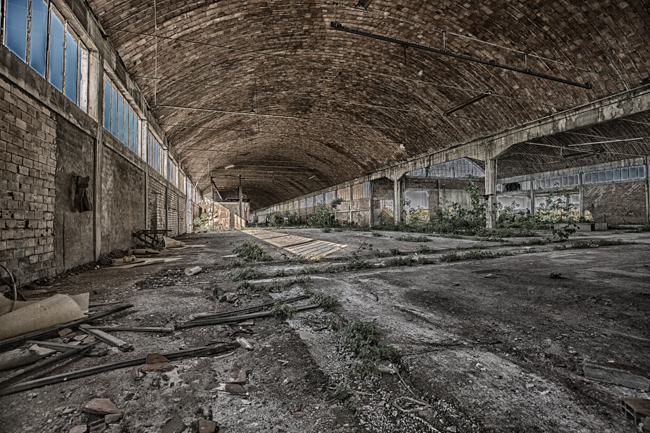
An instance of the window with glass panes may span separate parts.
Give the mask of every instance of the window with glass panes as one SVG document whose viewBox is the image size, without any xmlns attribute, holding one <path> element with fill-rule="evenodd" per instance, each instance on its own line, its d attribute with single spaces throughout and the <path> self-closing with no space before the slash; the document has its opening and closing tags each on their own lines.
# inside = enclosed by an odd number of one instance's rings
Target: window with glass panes
<svg viewBox="0 0 650 433">
<path fill-rule="evenodd" d="M 25 62 L 84 111 L 88 113 L 88 104 L 90 53 L 70 24 L 48 0 L 7 0 L 4 4 L 4 45 Z"/>
<path fill-rule="evenodd" d="M 163 158 L 164 156 L 162 147 L 155 137 L 149 132 L 147 134 L 147 163 L 159 173 L 162 175 L 163 173 Z"/>
<path fill-rule="evenodd" d="M 131 107 L 110 79 L 105 78 L 104 85 L 104 128 L 117 138 L 131 150 L 138 155 L 139 119 Z"/>
<path fill-rule="evenodd" d="M 171 158 L 168 158 L 167 165 L 167 180 L 171 183 L 176 186 L 178 186 L 177 181 L 177 167 L 176 165 Z"/>
</svg>

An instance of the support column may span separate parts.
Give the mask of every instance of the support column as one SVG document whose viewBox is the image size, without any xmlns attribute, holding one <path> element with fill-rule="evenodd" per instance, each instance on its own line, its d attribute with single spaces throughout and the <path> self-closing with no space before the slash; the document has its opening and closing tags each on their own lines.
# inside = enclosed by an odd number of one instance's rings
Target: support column
<svg viewBox="0 0 650 433">
<path fill-rule="evenodd" d="M 350 186 L 349 189 L 349 224 L 352 225 L 353 220 L 352 215 L 353 195 L 353 186 Z"/>
<path fill-rule="evenodd" d="M 395 179 L 394 182 L 394 219 L 395 225 L 401 221 L 401 208 L 402 210 L 401 201 L 401 179 Z"/>
<path fill-rule="evenodd" d="M 645 173 L 646 177 L 645 181 L 646 197 L 646 223 L 650 225 L 650 157 L 646 155 L 645 160 Z"/>
<path fill-rule="evenodd" d="M 238 198 L 239 196 L 239 216 L 241 221 L 243 222 L 241 224 L 244 228 L 245 224 L 243 216 L 243 198 L 241 180 L 241 175 L 239 175 Z"/>
<path fill-rule="evenodd" d="M 584 194 L 583 177 L 584 173 L 580 172 L 579 175 L 579 181 L 578 185 L 579 193 L 579 216 L 580 218 L 584 218 L 585 214 L 584 199 Z"/>
<path fill-rule="evenodd" d="M 535 215 L 535 188 L 534 190 L 535 185 L 535 181 L 531 179 L 530 184 L 530 204 L 531 202 L 530 209 L 530 215 L 533 216 Z"/>
<path fill-rule="evenodd" d="M 101 53 L 97 53 L 98 58 L 97 61 L 97 101 L 96 105 L 97 109 L 97 129 L 94 153 L 94 164 L 93 211 L 93 234 L 94 260 L 99 261 L 101 250 L 101 209 L 102 203 L 101 199 L 102 177 L 103 130 L 104 108 L 104 80 L 103 57 Z"/>
<path fill-rule="evenodd" d="M 373 195 L 373 182 L 369 180 L 369 226 L 370 228 L 374 227 L 374 219 L 373 200 L 374 202 Z"/>
<path fill-rule="evenodd" d="M 486 208 L 486 227 L 489 229 L 496 229 L 496 194 L 497 172 L 497 164 L 496 159 L 490 159 L 485 162 L 485 186 Z"/>
</svg>

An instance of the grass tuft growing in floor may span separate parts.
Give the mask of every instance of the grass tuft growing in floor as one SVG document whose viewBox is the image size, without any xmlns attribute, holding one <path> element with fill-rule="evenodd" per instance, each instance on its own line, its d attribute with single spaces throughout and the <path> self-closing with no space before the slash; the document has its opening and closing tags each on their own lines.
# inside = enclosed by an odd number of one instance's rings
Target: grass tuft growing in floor
<svg viewBox="0 0 650 433">
<path fill-rule="evenodd" d="M 254 280 L 259 279 L 268 278 L 268 274 L 262 271 L 249 267 L 245 267 L 247 268 L 237 269 L 232 276 L 232 281 Z"/>
<path fill-rule="evenodd" d="M 340 305 L 339 301 L 334 297 L 321 292 L 313 294 L 312 299 L 314 303 L 318 303 L 325 311 L 332 312 Z"/>
<path fill-rule="evenodd" d="M 426 236 L 421 236 L 406 235 L 402 236 L 399 236 L 394 239 L 398 241 L 415 242 L 430 242 L 431 240 L 430 238 Z"/>
<path fill-rule="evenodd" d="M 290 319 L 295 316 L 297 312 L 297 307 L 286 304 L 276 304 L 271 311 L 272 316 L 279 319 Z"/>
<path fill-rule="evenodd" d="M 386 344 L 379 341 L 378 329 L 375 322 L 365 322 L 355 319 L 342 330 L 342 343 L 343 347 L 351 351 L 356 361 L 354 368 L 361 376 L 367 376 L 379 373 L 378 364 L 383 360 L 388 360 L 392 358 L 395 353 L 394 348 Z"/>
<path fill-rule="evenodd" d="M 512 256 L 513 254 L 507 251 L 501 252 L 479 251 L 471 251 L 464 254 L 459 254 L 455 252 L 448 253 L 443 255 L 440 259 L 441 262 L 451 262 L 463 260 L 473 260 L 488 259 L 497 258 L 505 256 Z"/>
<path fill-rule="evenodd" d="M 271 293 L 281 292 L 290 288 L 296 284 L 307 284 L 311 282 L 310 277 L 299 276 L 290 280 L 280 281 L 276 280 L 269 284 L 261 283 L 252 283 L 248 281 L 244 281 L 240 283 L 237 289 L 240 290 L 250 290 L 254 292 Z"/>
<path fill-rule="evenodd" d="M 264 251 L 262 247 L 258 244 L 250 240 L 246 240 L 241 244 L 233 248 L 232 252 L 238 256 L 238 257 L 248 261 L 271 261 L 272 257 Z"/>
</svg>

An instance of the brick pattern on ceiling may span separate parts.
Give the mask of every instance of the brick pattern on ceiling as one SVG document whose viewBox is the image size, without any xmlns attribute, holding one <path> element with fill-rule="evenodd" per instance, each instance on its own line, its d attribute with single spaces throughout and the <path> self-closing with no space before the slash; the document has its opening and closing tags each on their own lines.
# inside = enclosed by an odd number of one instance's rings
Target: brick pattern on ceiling
<svg viewBox="0 0 650 433">
<path fill-rule="evenodd" d="M 338 21 L 348 26 L 435 47 L 442 47 L 442 29 L 447 30 L 447 49 L 523 68 L 525 58 L 517 50 L 562 62 L 557 63 L 529 57 L 528 65 L 532 70 L 580 82 L 591 81 L 594 89 L 586 90 L 531 77 L 330 30 L 329 25 L 335 16 L 332 1 L 244 0 L 184 1 L 156 0 L 157 44 L 153 0 L 88 0 L 92 8 L 182 159 L 202 188 L 210 187 L 210 170 L 220 187 L 233 188 L 239 179 L 218 169 L 235 163 L 254 209 L 363 175 L 376 168 L 431 149 L 439 149 L 637 86 L 650 78 L 650 7 L 639 0 L 621 1 L 572 0 L 513 2 L 500 1 L 458 2 L 447 0 L 438 2 L 374 0 L 367 11 L 354 8 L 358 0 L 341 0 L 337 9 Z M 440 115 L 443 111 L 488 89 L 495 94 L 446 118 Z M 249 113 L 254 110 L 259 116 L 165 108 L 160 105 Z M 496 45 L 483 44 L 451 33 L 467 36 Z"/>
</svg>

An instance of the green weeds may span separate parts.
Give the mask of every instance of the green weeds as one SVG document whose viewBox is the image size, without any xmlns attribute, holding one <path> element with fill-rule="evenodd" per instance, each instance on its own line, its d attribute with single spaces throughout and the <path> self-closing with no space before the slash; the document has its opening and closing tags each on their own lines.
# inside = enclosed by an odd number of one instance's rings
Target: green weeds
<svg viewBox="0 0 650 433">
<path fill-rule="evenodd" d="M 312 299 L 314 303 L 318 303 L 325 311 L 332 312 L 336 310 L 340 304 L 338 300 L 334 297 L 326 294 L 322 292 L 319 292 L 313 295 Z"/>
<path fill-rule="evenodd" d="M 238 256 L 238 257 L 247 261 L 271 261 L 272 257 L 264 251 L 262 247 L 258 244 L 250 240 L 246 240 L 246 241 L 232 249 L 232 252 Z"/>
<path fill-rule="evenodd" d="M 271 315 L 276 318 L 284 320 L 285 319 L 290 319 L 294 317 L 297 313 L 297 307 L 286 304 L 276 304 L 271 311 Z"/>
<path fill-rule="evenodd" d="M 258 270 L 250 267 L 245 267 L 247 268 L 237 269 L 232 276 L 232 281 L 254 280 L 268 278 L 268 274 L 263 271 Z"/>
<path fill-rule="evenodd" d="M 419 236 L 406 235 L 402 236 L 399 236 L 395 238 L 397 241 L 416 242 L 430 242 L 431 240 L 429 237 L 425 236 Z"/>
<path fill-rule="evenodd" d="M 344 348 L 351 351 L 356 362 L 354 369 L 363 376 L 373 375 L 378 373 L 378 364 L 383 360 L 389 360 L 394 356 L 395 352 L 394 348 L 379 341 L 378 329 L 375 322 L 365 322 L 355 319 L 343 329 L 342 336 L 342 344 Z"/>
</svg>

